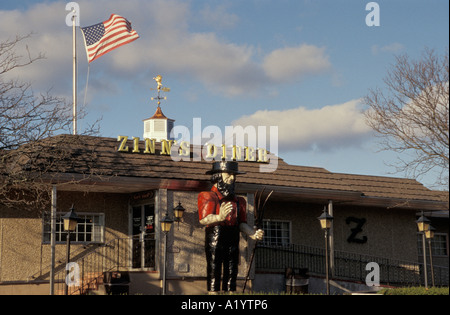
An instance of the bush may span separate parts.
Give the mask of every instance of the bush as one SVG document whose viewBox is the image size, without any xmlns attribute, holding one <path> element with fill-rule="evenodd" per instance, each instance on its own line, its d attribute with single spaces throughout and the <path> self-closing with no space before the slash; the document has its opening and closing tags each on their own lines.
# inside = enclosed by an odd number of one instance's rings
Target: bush
<svg viewBox="0 0 450 315">
<path fill-rule="evenodd" d="M 404 287 L 406 288 L 385 289 L 379 292 L 380 294 L 387 295 L 449 295 L 449 289 L 448 287 L 444 287 L 440 288 L 434 287 L 427 289 L 423 287 Z"/>
</svg>

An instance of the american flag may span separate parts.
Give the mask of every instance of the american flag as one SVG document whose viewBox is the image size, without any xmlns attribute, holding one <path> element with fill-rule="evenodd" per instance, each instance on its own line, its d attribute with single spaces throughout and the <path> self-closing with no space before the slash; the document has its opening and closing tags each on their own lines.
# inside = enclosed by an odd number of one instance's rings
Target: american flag
<svg viewBox="0 0 450 315">
<path fill-rule="evenodd" d="M 131 28 L 131 23 L 124 18 L 113 13 L 108 20 L 88 27 L 81 28 L 84 38 L 88 60 L 89 63 L 114 49 L 131 42 L 139 38 L 139 36 L 136 31 Z"/>
</svg>

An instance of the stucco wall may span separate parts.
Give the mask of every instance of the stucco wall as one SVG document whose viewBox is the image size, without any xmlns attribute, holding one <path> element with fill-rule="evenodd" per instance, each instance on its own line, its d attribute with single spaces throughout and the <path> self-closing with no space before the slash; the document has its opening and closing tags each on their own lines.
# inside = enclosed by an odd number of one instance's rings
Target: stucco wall
<svg viewBox="0 0 450 315">
<path fill-rule="evenodd" d="M 333 233 L 335 250 L 343 251 L 407 261 L 417 261 L 417 228 L 415 222 L 415 210 L 384 209 L 369 207 L 360 207 L 340 205 L 333 205 L 334 214 Z M 292 243 L 317 247 L 324 247 L 324 234 L 317 219 L 323 211 L 323 205 L 299 203 L 272 202 L 267 207 L 265 219 L 292 221 Z M 350 217 L 367 220 L 362 227 L 362 231 L 356 235 L 357 240 L 367 236 L 367 242 L 363 244 L 347 242 L 348 238 L 352 233 L 351 229 L 356 228 L 357 223 L 353 222 L 347 224 L 346 220 Z"/>
<path fill-rule="evenodd" d="M 0 282 L 33 280 L 29 277 L 35 275 L 48 280 L 51 257 L 51 249 L 50 244 L 42 244 L 43 221 L 41 214 L 35 211 L 30 211 L 2 208 L 0 215 Z M 90 194 L 66 192 L 58 192 L 57 207 L 57 212 L 68 212 L 73 203 L 77 213 L 104 213 L 106 222 L 105 241 L 119 237 L 127 237 L 128 229 L 128 195 L 95 193 Z M 66 249 L 66 244 L 56 244 L 56 261 L 65 261 Z M 71 248 L 71 253 L 77 252 L 82 255 L 83 248 L 79 245 L 73 244 Z"/>
<path fill-rule="evenodd" d="M 10 209 L 2 209 L 2 218 L 0 223 L 1 227 L 0 236 L 0 281 L 12 281 L 20 279 L 25 279 L 34 272 L 38 271 L 43 255 L 43 249 L 40 242 L 41 238 L 42 228 L 41 220 L 34 214 L 26 212 L 19 213 Z"/>
</svg>

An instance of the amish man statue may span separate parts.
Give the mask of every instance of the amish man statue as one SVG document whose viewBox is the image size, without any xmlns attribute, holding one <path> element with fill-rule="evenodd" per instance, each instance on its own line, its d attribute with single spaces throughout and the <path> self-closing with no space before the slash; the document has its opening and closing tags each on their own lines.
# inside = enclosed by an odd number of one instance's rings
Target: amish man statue
<svg viewBox="0 0 450 315">
<path fill-rule="evenodd" d="M 201 192 L 198 196 L 198 203 L 199 219 L 201 224 L 206 226 L 205 233 L 205 250 L 207 262 L 207 288 L 211 295 L 220 291 L 222 267 L 223 269 L 223 281 L 222 290 L 226 292 L 232 291 L 236 291 L 236 281 L 238 272 L 240 231 L 254 240 L 262 240 L 264 235 L 263 230 L 255 230 L 247 224 L 246 203 L 245 199 L 241 197 L 237 197 L 234 190 L 235 186 L 236 175 L 246 174 L 238 171 L 238 162 L 221 161 L 213 163 L 212 170 L 207 172 L 208 175 L 212 175 L 211 180 L 213 184 L 211 191 Z"/>
</svg>

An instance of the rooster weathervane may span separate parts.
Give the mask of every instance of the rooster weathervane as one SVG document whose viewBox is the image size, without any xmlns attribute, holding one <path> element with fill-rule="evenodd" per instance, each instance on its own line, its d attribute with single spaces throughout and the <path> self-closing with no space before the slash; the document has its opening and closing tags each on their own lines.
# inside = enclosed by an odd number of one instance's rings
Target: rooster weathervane
<svg viewBox="0 0 450 315">
<path fill-rule="evenodd" d="M 152 97 L 151 100 L 157 100 L 158 107 L 160 107 L 161 101 L 162 100 L 167 100 L 167 97 L 162 97 L 160 93 L 162 92 L 160 91 L 166 92 L 170 92 L 170 88 L 162 86 L 162 77 L 161 75 L 158 75 L 152 79 L 155 80 L 157 84 L 157 88 L 155 89 L 152 88 L 151 90 L 156 90 L 158 91 L 158 95 L 156 97 Z"/>
</svg>

